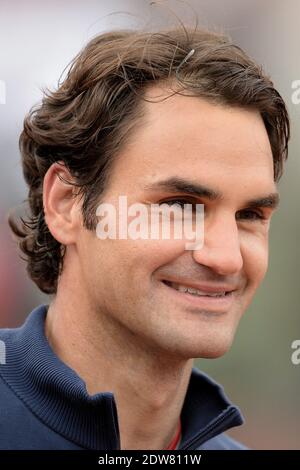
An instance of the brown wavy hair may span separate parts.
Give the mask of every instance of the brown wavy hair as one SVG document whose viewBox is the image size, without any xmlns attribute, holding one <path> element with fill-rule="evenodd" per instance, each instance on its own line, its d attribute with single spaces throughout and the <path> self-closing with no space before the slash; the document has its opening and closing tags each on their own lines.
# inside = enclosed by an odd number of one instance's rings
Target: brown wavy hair
<svg viewBox="0 0 300 470">
<path fill-rule="evenodd" d="M 143 123 L 145 93 L 146 88 L 159 81 L 176 86 L 172 93 L 182 93 L 205 98 L 215 103 L 256 109 L 260 112 L 268 134 L 273 154 L 275 182 L 279 179 L 283 171 L 283 163 L 287 157 L 288 143 L 290 131 L 288 114 L 282 98 L 262 69 L 225 35 L 182 26 L 154 32 L 134 30 L 123 30 L 103 33 L 92 39 L 71 63 L 65 77 L 54 91 L 45 91 L 42 102 L 31 110 L 24 120 L 24 127 L 19 140 L 24 177 L 29 189 L 28 196 L 29 214 L 26 218 L 9 215 L 9 224 L 25 257 L 29 276 L 44 293 L 52 294 L 56 292 L 58 279 L 62 269 L 65 249 L 51 234 L 45 221 L 42 196 L 44 175 L 54 162 L 63 162 L 72 176 L 73 183 L 79 188 L 78 194 L 83 198 L 82 210 L 84 226 L 91 231 L 96 227 L 95 211 L 107 183 L 114 159 L 125 145 L 133 130 Z M 194 51 L 187 60 L 187 54 Z"/>
</svg>

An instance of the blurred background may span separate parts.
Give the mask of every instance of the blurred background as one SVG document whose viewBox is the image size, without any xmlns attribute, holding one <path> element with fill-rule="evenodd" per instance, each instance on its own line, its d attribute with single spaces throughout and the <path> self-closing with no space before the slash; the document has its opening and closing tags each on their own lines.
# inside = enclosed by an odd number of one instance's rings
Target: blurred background
<svg viewBox="0 0 300 470">
<path fill-rule="evenodd" d="M 270 242 L 270 263 L 268 273 L 252 305 L 244 316 L 231 351 L 222 358 L 213 360 L 197 360 L 196 365 L 222 383 L 228 395 L 241 409 L 246 419 L 245 425 L 232 431 L 232 435 L 253 449 L 300 449 L 300 365 L 294 365 L 291 360 L 291 343 L 300 337 L 300 323 L 299 254 L 300 222 L 298 205 L 300 193 L 299 185 L 300 167 L 300 103 L 292 99 L 293 92 L 292 83 L 300 79 L 300 2 L 296 0 L 214 0 L 164 1 L 155 3 L 147 0 L 70 0 L 63 2 L 56 0 L 0 0 L 0 309 L 0 328 L 20 325 L 31 310 L 40 303 L 49 303 L 49 298 L 39 292 L 26 276 L 25 264 L 20 258 L 7 226 L 7 215 L 9 208 L 19 205 L 28 195 L 23 181 L 18 144 L 23 118 L 30 108 L 41 99 L 43 87 L 55 87 L 61 72 L 87 41 L 100 32 L 124 27 L 153 29 L 177 23 L 174 13 L 187 24 L 195 25 L 195 11 L 199 17 L 199 25 L 225 31 L 257 61 L 263 65 L 287 103 L 292 122 L 292 136 L 289 159 L 284 176 L 280 183 L 281 207 L 273 219 Z"/>
</svg>

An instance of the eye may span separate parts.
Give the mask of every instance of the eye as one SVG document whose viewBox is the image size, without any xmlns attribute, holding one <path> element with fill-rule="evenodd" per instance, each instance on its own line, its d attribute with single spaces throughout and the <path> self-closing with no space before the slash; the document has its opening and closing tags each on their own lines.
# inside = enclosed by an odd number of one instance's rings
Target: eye
<svg viewBox="0 0 300 470">
<path fill-rule="evenodd" d="M 165 204 L 170 205 L 176 205 L 183 209 L 184 209 L 184 205 L 188 204 L 192 204 L 194 206 L 197 204 L 193 201 L 188 199 L 177 199 L 179 198 L 175 199 L 164 201 L 159 202 L 159 205 Z"/>
<path fill-rule="evenodd" d="M 263 213 L 257 210 L 247 209 L 243 209 L 245 210 L 241 210 L 236 213 L 236 219 L 239 220 L 247 220 L 252 221 L 261 220 L 265 220 L 265 217 Z"/>
</svg>

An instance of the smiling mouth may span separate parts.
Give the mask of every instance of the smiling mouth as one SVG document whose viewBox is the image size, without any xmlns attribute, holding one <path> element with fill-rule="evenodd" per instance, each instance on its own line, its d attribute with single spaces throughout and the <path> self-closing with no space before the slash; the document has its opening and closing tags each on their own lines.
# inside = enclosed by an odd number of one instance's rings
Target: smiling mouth
<svg viewBox="0 0 300 470">
<path fill-rule="evenodd" d="M 202 290 L 191 287 L 190 287 L 173 282 L 165 280 L 161 281 L 169 287 L 181 293 L 188 294 L 195 297 L 199 297 L 219 299 L 225 298 L 231 295 L 233 291 L 225 291 L 215 290 L 217 291 L 209 290 L 211 291 Z"/>
</svg>

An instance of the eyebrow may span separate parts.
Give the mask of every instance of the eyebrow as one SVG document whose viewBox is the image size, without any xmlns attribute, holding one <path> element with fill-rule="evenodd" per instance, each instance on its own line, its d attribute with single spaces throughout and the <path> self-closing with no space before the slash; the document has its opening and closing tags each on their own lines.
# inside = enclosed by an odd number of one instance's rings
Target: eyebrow
<svg viewBox="0 0 300 470">
<path fill-rule="evenodd" d="M 203 198 L 213 201 L 222 199 L 223 197 L 222 193 L 206 186 L 195 182 L 178 177 L 172 177 L 165 180 L 158 181 L 144 186 L 146 191 L 164 190 L 173 193 L 184 193 L 194 197 Z M 264 196 L 249 200 L 245 205 L 250 208 L 259 207 L 263 207 L 275 209 L 279 203 L 279 195 L 277 192 L 273 192 Z"/>
</svg>

